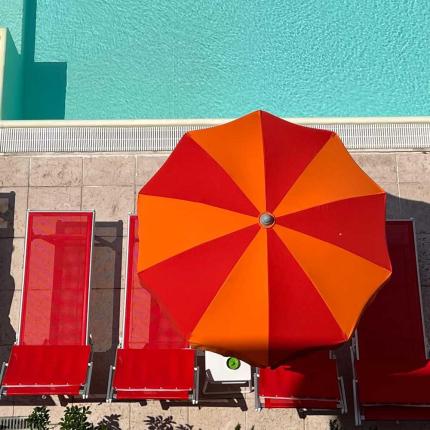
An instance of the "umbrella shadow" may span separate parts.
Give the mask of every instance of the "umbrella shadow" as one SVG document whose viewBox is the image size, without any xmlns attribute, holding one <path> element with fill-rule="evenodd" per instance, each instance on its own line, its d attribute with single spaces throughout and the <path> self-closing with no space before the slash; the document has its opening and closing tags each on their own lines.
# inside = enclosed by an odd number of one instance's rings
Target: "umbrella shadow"
<svg viewBox="0 0 430 430">
<path fill-rule="evenodd" d="M 425 334 L 428 346 L 430 338 L 430 289 L 426 287 L 430 286 L 430 205 L 426 202 L 402 198 L 387 193 L 387 219 L 414 219 L 420 278 L 422 287 L 423 309 L 423 317 L 425 325 Z M 347 429 L 355 428 L 354 421 L 354 409 L 352 380 L 353 380 L 352 365 L 350 350 L 350 341 L 348 343 L 340 347 L 336 352 L 340 374 L 343 376 L 345 387 L 348 412 L 346 415 L 338 415 L 335 423 L 332 428 Z M 380 430 L 385 429 L 392 429 L 394 426 L 399 429 L 407 428 L 411 430 L 423 428 L 423 422 L 407 422 L 397 423 L 381 421 L 377 423 L 365 423 L 362 428 L 371 430 L 376 428 Z M 422 367 L 426 363 L 422 360 L 418 359 L 405 364 L 401 370 L 406 371 Z"/>
</svg>

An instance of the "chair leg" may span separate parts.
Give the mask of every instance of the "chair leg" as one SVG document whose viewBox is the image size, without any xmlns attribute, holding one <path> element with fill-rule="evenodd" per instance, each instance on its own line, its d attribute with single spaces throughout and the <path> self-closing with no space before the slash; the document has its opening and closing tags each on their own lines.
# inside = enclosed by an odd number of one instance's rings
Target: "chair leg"
<svg viewBox="0 0 430 430">
<path fill-rule="evenodd" d="M 361 413 L 359 402 L 358 393 L 358 381 L 356 376 L 355 365 L 355 356 L 356 358 L 355 352 L 353 347 L 351 347 L 350 350 L 351 357 L 352 373 L 353 377 L 352 378 L 353 398 L 354 406 L 354 413 L 355 425 L 357 426 L 361 426 L 362 424 Z"/>
<path fill-rule="evenodd" d="M 88 366 L 87 377 L 82 393 L 82 397 L 83 399 L 87 399 L 88 398 L 91 380 L 93 365 L 92 361 L 88 363 Z"/>
<path fill-rule="evenodd" d="M 340 408 L 341 414 L 346 414 L 348 410 L 347 406 L 345 389 L 343 377 L 341 375 L 339 378 L 338 376 L 338 381 L 340 397 Z"/>
<path fill-rule="evenodd" d="M 113 378 L 115 370 L 115 366 L 113 366 L 111 365 L 110 367 L 108 383 L 107 392 L 107 396 L 106 401 L 107 403 L 111 403 L 113 399 Z"/>
<path fill-rule="evenodd" d="M 258 369 L 254 374 L 254 392 L 255 404 L 255 408 L 257 411 L 261 411 L 262 409 L 262 405 L 260 400 L 259 391 L 259 376 Z"/>
<path fill-rule="evenodd" d="M 198 404 L 199 400 L 199 393 L 200 385 L 199 387 L 200 371 L 199 366 L 196 366 L 194 369 L 194 379 L 195 379 L 193 392 L 192 395 L 192 403 L 194 404 Z"/>
<path fill-rule="evenodd" d="M 8 363 L 4 362 L 3 361 L 0 373 L 0 399 L 2 398 L 4 389 L 3 384 L 3 380 L 4 374 L 8 365 Z"/>
</svg>

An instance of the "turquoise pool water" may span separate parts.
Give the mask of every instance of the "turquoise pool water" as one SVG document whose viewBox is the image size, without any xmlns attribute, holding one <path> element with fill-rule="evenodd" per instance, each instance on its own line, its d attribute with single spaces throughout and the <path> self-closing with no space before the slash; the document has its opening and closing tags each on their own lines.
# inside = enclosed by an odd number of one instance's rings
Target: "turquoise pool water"
<svg viewBox="0 0 430 430">
<path fill-rule="evenodd" d="M 73 119 L 235 117 L 259 107 L 284 116 L 340 116 L 430 115 L 430 2 L 426 0 L 311 0 L 223 0 L 125 0 L 117 1 L 95 0 L 39 0 L 34 11 L 35 0 L 28 0 L 24 9 L 22 0 L 1 0 L 0 5 L 0 26 L 9 26 L 19 54 L 23 54 L 24 72 L 21 116 L 26 117 L 63 117 Z"/>
</svg>

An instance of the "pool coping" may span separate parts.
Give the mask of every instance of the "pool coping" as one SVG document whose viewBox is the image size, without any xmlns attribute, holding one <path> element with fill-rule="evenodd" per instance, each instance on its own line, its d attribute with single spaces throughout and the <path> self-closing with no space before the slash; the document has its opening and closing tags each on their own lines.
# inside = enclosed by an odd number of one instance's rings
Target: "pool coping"
<svg viewBox="0 0 430 430">
<path fill-rule="evenodd" d="M 229 120 L 223 119 L 205 119 L 143 120 L 74 120 L 30 121 L 26 120 L 0 121 L 0 153 L 64 153 L 79 152 L 83 153 L 94 152 L 169 152 L 173 150 L 180 139 L 187 131 L 205 128 L 221 124 Z M 291 122 L 322 129 L 328 129 L 338 134 L 349 151 L 376 151 L 380 152 L 417 151 L 421 152 L 430 151 L 430 117 L 397 117 L 385 118 L 290 118 Z"/>
<path fill-rule="evenodd" d="M 191 126 L 213 126 L 222 124 L 233 120 L 233 118 L 196 118 L 194 119 L 91 119 L 85 120 L 81 119 L 73 120 L 69 119 L 57 120 L 0 120 L 0 128 L 32 128 L 57 127 L 61 128 L 66 127 L 138 127 Z M 383 116 L 379 117 L 286 117 L 282 119 L 299 124 L 304 125 L 323 124 L 321 125 L 352 124 L 430 124 L 430 116 L 396 116 L 388 117 Z"/>
</svg>

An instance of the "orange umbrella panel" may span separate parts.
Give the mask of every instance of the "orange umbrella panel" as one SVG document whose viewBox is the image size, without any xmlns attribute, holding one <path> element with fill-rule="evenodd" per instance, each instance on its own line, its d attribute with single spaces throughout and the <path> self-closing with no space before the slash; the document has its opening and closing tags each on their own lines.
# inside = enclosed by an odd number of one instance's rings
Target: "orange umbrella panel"
<svg viewBox="0 0 430 430">
<path fill-rule="evenodd" d="M 139 233 L 139 256 L 138 271 L 141 282 L 153 295 L 178 329 L 192 345 L 237 357 L 259 367 L 279 365 L 295 355 L 310 349 L 332 347 L 349 339 L 366 305 L 392 273 L 385 238 L 385 192 L 363 172 L 351 157 L 336 134 L 292 124 L 265 112 L 258 111 L 221 126 L 186 133 L 159 172 L 141 189 L 138 198 Z"/>
</svg>

